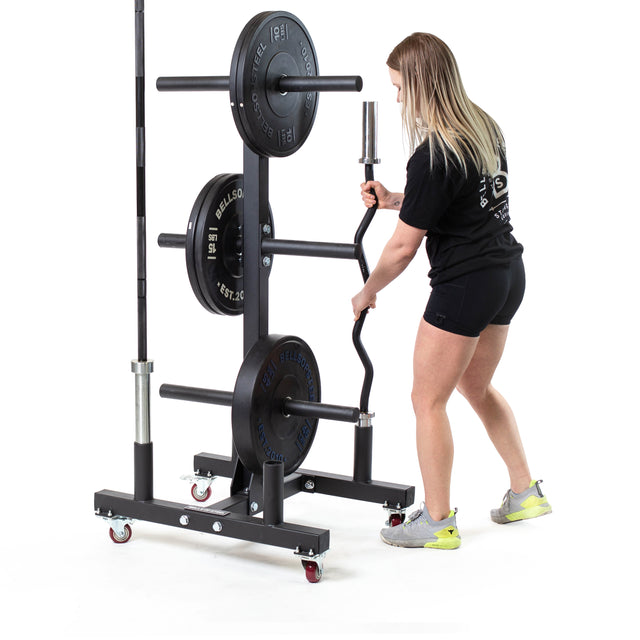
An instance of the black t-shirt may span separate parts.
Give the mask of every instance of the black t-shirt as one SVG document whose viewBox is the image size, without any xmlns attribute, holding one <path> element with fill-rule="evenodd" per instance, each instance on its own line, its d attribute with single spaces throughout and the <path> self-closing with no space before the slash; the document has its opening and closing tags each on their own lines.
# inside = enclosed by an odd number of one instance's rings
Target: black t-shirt
<svg viewBox="0 0 640 640">
<path fill-rule="evenodd" d="M 467 177 L 455 160 L 448 160 L 447 168 L 441 155 L 434 158 L 434 167 L 430 166 L 429 144 L 425 143 L 414 152 L 407 165 L 407 178 L 400 218 L 406 224 L 426 231 L 426 248 L 431 266 L 429 274 L 432 286 L 489 266 L 509 263 L 523 253 L 523 248 L 512 235 L 509 212 L 507 163 L 505 156 L 501 157 L 499 170 L 492 176 L 481 176 L 471 161 L 467 160 Z"/>
</svg>

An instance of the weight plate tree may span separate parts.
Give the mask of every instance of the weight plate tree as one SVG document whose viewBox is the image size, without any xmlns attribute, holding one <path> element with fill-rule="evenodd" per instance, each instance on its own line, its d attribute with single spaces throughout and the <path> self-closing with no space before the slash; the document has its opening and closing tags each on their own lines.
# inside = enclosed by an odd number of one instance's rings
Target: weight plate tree
<svg viewBox="0 0 640 640">
<path fill-rule="evenodd" d="M 137 257 L 139 356 L 132 364 L 136 385 L 136 429 L 133 494 L 102 489 L 94 494 L 95 514 L 109 522 L 111 539 L 121 544 L 131 539 L 131 523 L 136 519 L 290 549 L 302 561 L 308 581 L 317 582 L 322 575 L 322 560 L 329 547 L 330 530 L 290 523 L 284 519 L 283 500 L 302 491 L 378 503 L 391 514 L 401 514 L 414 501 L 415 487 L 371 480 L 372 416 L 367 407 L 372 371 L 359 337 L 365 313 L 354 326 L 354 344 L 367 370 L 359 407 L 321 403 L 318 364 L 309 346 L 298 337 L 269 334 L 269 271 L 273 254 L 358 260 L 364 280 L 369 275 L 361 241 L 374 213 L 369 209 L 352 244 L 326 243 L 275 239 L 269 201 L 269 158 L 290 156 L 305 142 L 315 119 L 319 91 L 360 91 L 363 81 L 357 76 L 318 76 L 316 53 L 308 33 L 296 16 L 286 12 L 267 12 L 256 15 L 242 31 L 232 56 L 230 76 L 158 78 L 156 85 L 160 91 L 229 91 L 232 114 L 243 142 L 243 174 L 220 174 L 207 183 L 198 196 L 192 210 L 186 235 L 160 234 L 159 246 L 184 248 L 189 279 L 195 294 L 204 307 L 217 314 L 243 315 L 243 348 L 245 356 L 233 392 L 165 384 L 160 386 L 160 397 L 230 406 L 234 448 L 230 456 L 202 453 L 194 456 L 194 477 L 199 496 L 205 496 L 215 476 L 231 478 L 230 496 L 212 505 L 194 505 L 157 499 L 153 495 L 153 461 L 149 411 L 152 362 L 146 359 L 146 276 L 144 80 L 144 0 L 136 0 L 136 154 L 138 221 Z M 300 468 L 314 440 L 319 418 L 354 424 L 354 471 L 349 476 Z M 363 154 L 366 167 L 376 161 L 373 149 Z"/>
<path fill-rule="evenodd" d="M 251 350 L 241 365 L 233 394 L 232 415 L 233 438 L 239 458 L 248 470 L 260 475 L 265 461 L 278 461 L 283 463 L 285 476 L 296 470 L 305 458 L 314 439 L 319 419 L 286 414 L 285 405 L 286 400 L 320 401 L 320 376 L 316 360 L 309 346 L 302 339 L 291 336 L 268 335 L 260 340 Z"/>
<path fill-rule="evenodd" d="M 308 137 L 316 116 L 318 97 L 316 92 L 307 91 L 302 93 L 282 90 L 279 82 L 286 77 L 317 76 L 318 67 L 315 49 L 306 28 L 294 15 L 281 11 L 259 13 L 246 26 L 239 38 L 233 54 L 230 73 L 230 94 L 233 117 L 239 132 L 248 147 L 254 152 L 267 157 L 284 157 L 292 154 L 299 149 Z"/>
<path fill-rule="evenodd" d="M 243 313 L 244 298 L 242 246 L 243 218 L 239 203 L 244 196 L 242 174 L 220 174 L 207 183 L 196 199 L 189 219 L 185 241 L 185 253 L 188 277 L 195 296 L 207 310 L 217 314 L 238 315 Z M 273 237 L 273 222 L 271 212 L 268 208 L 261 225 L 266 237 Z"/>
</svg>

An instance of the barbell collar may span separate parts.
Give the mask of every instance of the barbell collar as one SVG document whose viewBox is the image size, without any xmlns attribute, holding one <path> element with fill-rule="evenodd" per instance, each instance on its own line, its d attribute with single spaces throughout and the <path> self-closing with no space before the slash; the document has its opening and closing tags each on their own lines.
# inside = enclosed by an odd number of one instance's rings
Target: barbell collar
<svg viewBox="0 0 640 640">
<path fill-rule="evenodd" d="M 229 91 L 229 76 L 190 76 L 186 77 L 159 77 L 156 82 L 156 86 L 157 90 L 162 92 L 177 91 Z"/>
</svg>

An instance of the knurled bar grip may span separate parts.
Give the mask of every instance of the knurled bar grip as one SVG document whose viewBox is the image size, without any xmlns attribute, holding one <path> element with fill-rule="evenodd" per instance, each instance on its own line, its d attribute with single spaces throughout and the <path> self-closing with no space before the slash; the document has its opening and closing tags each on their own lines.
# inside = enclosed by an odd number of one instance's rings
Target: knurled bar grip
<svg viewBox="0 0 640 640">
<path fill-rule="evenodd" d="M 361 91 L 363 84 L 361 76 L 282 76 L 273 90 L 284 93 L 293 92 L 344 92 Z M 187 77 L 159 77 L 156 82 L 157 91 L 230 91 L 230 78 L 226 76 L 189 76 Z"/>
<path fill-rule="evenodd" d="M 290 399 L 285 399 L 283 403 L 283 414 L 288 415 L 295 415 L 300 417 L 321 418 L 329 420 L 355 423 L 360 417 L 360 408 Z M 226 406 L 233 406 L 233 392 L 199 388 L 168 384 L 163 384 L 160 388 L 160 396 L 165 398 Z"/>
</svg>

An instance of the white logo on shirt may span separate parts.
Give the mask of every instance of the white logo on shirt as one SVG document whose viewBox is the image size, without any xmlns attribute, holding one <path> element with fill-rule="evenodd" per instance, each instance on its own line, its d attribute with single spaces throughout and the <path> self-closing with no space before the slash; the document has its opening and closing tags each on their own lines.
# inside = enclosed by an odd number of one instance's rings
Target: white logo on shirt
<svg viewBox="0 0 640 640">
<path fill-rule="evenodd" d="M 480 206 L 484 209 L 487 205 L 491 205 L 489 210 L 495 218 L 504 223 L 509 222 L 508 185 L 508 173 L 502 170 L 499 164 L 498 169 L 492 176 L 483 176 L 480 185 L 479 193 L 480 195 Z"/>
</svg>

